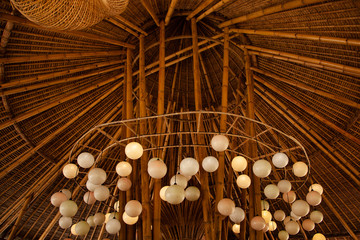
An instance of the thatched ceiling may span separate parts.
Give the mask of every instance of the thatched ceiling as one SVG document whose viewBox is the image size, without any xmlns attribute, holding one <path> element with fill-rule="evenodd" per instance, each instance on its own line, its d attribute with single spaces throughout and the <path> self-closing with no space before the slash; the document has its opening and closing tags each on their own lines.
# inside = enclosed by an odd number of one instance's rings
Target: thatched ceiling
<svg viewBox="0 0 360 240">
<path fill-rule="evenodd" d="M 27 197 L 31 195 L 32 199 L 23 217 L 18 230 L 19 239 L 63 239 L 69 232 L 60 229 L 54 217 L 58 210 L 51 205 L 49 199 L 53 192 L 65 187 L 72 188 L 72 182 L 62 178 L 61 169 L 72 146 L 78 138 L 95 125 L 124 118 L 122 110 L 126 46 L 134 46 L 133 80 L 134 88 L 138 86 L 138 73 L 139 35 L 145 32 L 145 57 L 147 89 L 149 95 L 147 103 L 149 115 L 155 114 L 157 103 L 159 47 L 159 28 L 143 4 L 149 3 L 158 19 L 165 19 L 171 1 L 132 0 L 124 13 L 117 17 L 109 18 L 90 28 L 75 32 L 61 31 L 39 27 L 27 20 L 5 0 L 0 1 L 1 56 L 0 61 L 1 96 L 0 113 L 0 183 L 0 236 L 5 237 L 10 231 Z M 305 5 L 298 8 L 283 10 L 230 25 L 230 38 L 229 111 L 242 113 L 246 106 L 245 93 L 244 47 L 250 52 L 255 81 L 255 119 L 273 126 L 295 137 L 305 146 L 311 161 L 312 180 L 324 186 L 326 200 L 317 208 L 325 214 L 324 222 L 316 226 L 316 231 L 334 239 L 350 239 L 350 232 L 360 235 L 360 80 L 360 3 L 356 0 L 327 0 Z M 203 108 L 209 110 L 219 110 L 221 99 L 223 40 L 221 24 L 229 20 L 288 2 L 288 0 L 231 0 L 197 22 L 200 47 L 200 72 Z M 196 0 L 179 0 L 169 23 L 166 27 L 166 56 L 173 56 L 166 59 L 165 108 L 170 112 L 195 109 L 194 105 L 191 28 L 187 16 L 204 1 Z M 163 206 L 164 233 L 167 240 L 177 234 L 174 225 L 201 219 L 200 202 L 179 207 Z M 203 226 L 199 223 L 198 228 L 184 227 L 182 237 L 193 238 L 202 236 Z M 194 216 L 185 215 L 172 223 L 169 215 L 188 211 L 193 208 Z M 88 239 L 98 239 L 100 229 L 90 232 Z M 255 32 L 251 30 L 261 30 L 290 33 L 279 37 L 272 32 Z M 214 1 L 194 17 L 199 16 L 219 1 Z M 92 212 L 104 207 L 94 204 Z M 305 238 L 300 232 L 296 238 Z M 312 35 L 306 38 L 301 34 Z M 134 105 L 138 102 L 135 96 Z"/>
</svg>

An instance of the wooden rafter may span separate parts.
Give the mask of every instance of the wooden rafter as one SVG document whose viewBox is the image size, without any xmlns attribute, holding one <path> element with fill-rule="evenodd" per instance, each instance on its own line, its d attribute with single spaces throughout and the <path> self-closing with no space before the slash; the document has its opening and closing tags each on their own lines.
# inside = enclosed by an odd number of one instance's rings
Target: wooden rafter
<svg viewBox="0 0 360 240">
<path fill-rule="evenodd" d="M 144 7 L 150 15 L 154 21 L 157 26 L 160 26 L 160 22 L 159 19 L 156 14 L 155 11 L 152 6 L 148 1 L 149 0 L 141 0 L 141 2 Z"/>
<path fill-rule="evenodd" d="M 193 17 L 204 9 L 211 4 L 214 0 L 207 0 L 203 2 L 202 2 L 198 7 L 187 16 L 186 20 L 189 20 L 193 18 Z"/>
<path fill-rule="evenodd" d="M 165 25 L 168 25 L 170 21 L 171 17 L 172 16 L 175 9 L 176 5 L 178 1 L 179 0 L 171 0 L 171 4 L 170 5 L 167 13 L 165 19 Z"/>
<path fill-rule="evenodd" d="M 231 1 L 234 1 L 232 0 L 222 0 L 220 1 L 216 4 L 211 7 L 206 11 L 199 16 L 196 20 L 197 22 L 204 18 L 221 7 L 227 3 Z"/>
</svg>

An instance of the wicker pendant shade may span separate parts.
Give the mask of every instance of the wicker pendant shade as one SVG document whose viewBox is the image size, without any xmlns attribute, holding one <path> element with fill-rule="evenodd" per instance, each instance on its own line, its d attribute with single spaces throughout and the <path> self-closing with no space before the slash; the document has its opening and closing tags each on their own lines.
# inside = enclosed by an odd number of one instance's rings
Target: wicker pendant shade
<svg viewBox="0 0 360 240">
<path fill-rule="evenodd" d="M 126 8 L 129 0 L 61 0 L 63 1 L 55 0 L 11 0 L 16 9 L 22 13 L 25 17 L 37 24 L 46 27 L 62 30 L 80 30 L 96 24 L 106 17 L 122 13 Z"/>
</svg>

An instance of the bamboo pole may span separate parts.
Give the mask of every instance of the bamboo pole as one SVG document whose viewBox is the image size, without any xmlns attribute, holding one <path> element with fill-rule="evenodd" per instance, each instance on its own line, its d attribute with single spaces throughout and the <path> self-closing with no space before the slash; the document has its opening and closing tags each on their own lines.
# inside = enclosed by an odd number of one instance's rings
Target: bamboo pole
<svg viewBox="0 0 360 240">
<path fill-rule="evenodd" d="M 124 24 L 119 22 L 117 19 L 111 18 L 106 18 L 106 22 L 107 21 L 118 27 L 135 36 L 135 37 L 139 37 L 139 34 Z"/>
<path fill-rule="evenodd" d="M 145 36 L 149 35 L 146 32 L 136 25 L 132 23 L 123 17 L 119 15 L 115 16 L 113 16 L 113 18 L 118 20 L 122 22 L 126 25 L 127 25 L 137 31 Z"/>
<path fill-rule="evenodd" d="M 141 0 L 141 2 L 144 7 L 150 15 L 154 21 L 157 26 L 160 26 L 159 21 L 159 19 L 156 14 L 153 8 L 149 2 L 147 1 L 149 0 Z"/>
<path fill-rule="evenodd" d="M 267 15 L 268 15 L 279 12 L 307 6 L 307 5 L 319 3 L 320 3 L 326 0 L 294 0 L 289 2 L 282 4 L 277 5 L 248 14 L 243 16 L 237 17 L 219 24 L 220 29 L 221 28 L 226 27 L 234 24 L 246 21 Z"/>
<path fill-rule="evenodd" d="M 222 0 L 220 1 L 211 7 L 199 16 L 196 20 L 198 22 L 202 19 L 218 9 L 227 3 L 231 1 L 234 1 L 232 0 Z"/>
<path fill-rule="evenodd" d="M 159 77 L 158 92 L 158 96 L 157 115 L 160 115 L 164 114 L 164 110 L 165 78 L 165 22 L 161 20 L 160 25 L 160 35 L 159 58 Z M 156 178 L 154 186 L 154 212 L 153 240 L 161 240 L 161 228 L 160 230 L 161 222 L 161 199 L 159 194 L 161 186 L 161 180 Z M 158 118 L 157 123 L 157 133 L 161 133 L 163 122 L 161 118 Z M 158 145 L 162 144 L 159 137 Z"/>
<path fill-rule="evenodd" d="M 169 23 L 172 15 L 175 9 L 176 5 L 178 1 L 179 0 L 172 0 L 166 15 L 165 20 L 165 25 L 167 26 Z"/>
<path fill-rule="evenodd" d="M 343 38 L 337 37 L 325 36 L 317 35 L 305 34 L 275 31 L 257 30 L 245 29 L 230 29 L 230 32 L 249 34 L 265 36 L 279 37 L 284 38 L 288 38 L 306 40 L 315 41 L 325 43 L 336 44 L 345 45 L 356 46 L 360 46 L 360 40 L 358 39 Z"/>
<path fill-rule="evenodd" d="M 189 20 L 193 18 L 193 17 L 204 9 L 214 1 L 215 0 L 207 0 L 203 2 L 202 2 L 196 9 L 187 16 L 186 20 Z"/>
<path fill-rule="evenodd" d="M 45 27 L 42 27 L 24 18 L 19 17 L 4 13 L 0 12 L 0 19 L 8 21 L 11 21 L 17 24 L 20 24 L 24 26 L 35 28 L 47 31 L 52 32 L 63 34 L 71 36 L 83 38 L 94 41 L 98 41 L 108 43 L 114 45 L 130 48 L 134 49 L 135 47 L 134 45 L 130 44 L 120 41 L 93 34 L 85 32 L 77 31 L 67 31 L 57 30 Z"/>
<path fill-rule="evenodd" d="M 26 199 L 22 207 L 20 212 L 19 213 L 14 225 L 12 228 L 11 232 L 8 238 L 8 240 L 13 240 L 16 236 L 18 227 L 28 207 L 28 206 L 32 199 L 32 195 L 29 195 Z"/>
</svg>

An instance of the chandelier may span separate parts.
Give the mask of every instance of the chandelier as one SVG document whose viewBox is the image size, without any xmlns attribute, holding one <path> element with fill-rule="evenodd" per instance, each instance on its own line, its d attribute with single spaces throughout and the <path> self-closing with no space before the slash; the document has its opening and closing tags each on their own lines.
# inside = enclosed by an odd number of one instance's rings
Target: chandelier
<svg viewBox="0 0 360 240">
<path fill-rule="evenodd" d="M 142 211 L 142 205 L 139 199 L 132 199 L 125 204 L 124 211 L 120 212 L 120 203 L 116 192 L 121 191 L 129 191 L 133 186 L 129 177 L 132 173 L 134 163 L 147 151 L 149 158 L 147 170 L 151 179 L 161 179 L 168 175 L 170 179 L 169 184 L 162 187 L 159 194 L 163 201 L 170 204 L 180 204 L 184 201 L 198 201 L 202 192 L 195 186 L 188 186 L 189 180 L 200 185 L 199 174 L 215 175 L 219 166 L 218 153 L 225 153 L 228 164 L 232 169 L 229 178 L 236 178 L 236 182 L 231 188 L 248 189 L 252 183 L 249 175 L 256 175 L 263 184 L 261 206 L 261 215 L 249 219 L 247 207 L 237 206 L 240 201 L 230 194 L 216 203 L 216 209 L 222 215 L 228 217 L 234 223 L 232 230 L 236 233 L 240 232 L 240 221 L 248 220 L 250 227 L 258 231 L 275 231 L 281 224 L 283 229 L 277 233 L 280 240 L 287 240 L 290 235 L 296 235 L 301 227 L 306 231 L 313 231 L 316 225 L 323 221 L 323 214 L 314 208 L 321 203 L 323 190 L 320 184 L 310 184 L 305 200 L 299 199 L 299 191 L 307 184 L 310 173 L 310 162 L 305 149 L 297 139 L 266 124 L 237 114 L 207 111 L 191 111 L 117 121 L 95 126 L 82 136 L 74 145 L 69 156 L 69 162 L 63 169 L 63 175 L 74 182 L 74 193 L 65 188 L 52 195 L 51 202 L 55 207 L 59 207 L 60 215 L 59 226 L 64 229 L 70 228 L 73 235 L 86 235 L 93 226 L 105 224 L 105 228 L 108 234 L 118 234 L 121 228 L 120 217 L 128 225 L 136 224 Z M 107 213 L 97 212 L 93 215 L 76 219 L 80 200 L 90 206 L 97 201 L 110 209 Z M 167 130 L 162 133 L 153 133 L 150 128 L 146 134 L 138 135 L 140 124 L 145 121 L 150 125 L 158 120 L 162 120 Z M 201 131 L 200 125 L 214 124 L 225 114 L 228 120 L 226 132 L 217 132 Z M 257 157 L 246 155 L 243 150 L 245 145 L 251 142 L 257 145 Z M 248 123 L 254 124 L 257 134 L 253 137 L 246 134 L 244 130 Z M 120 131 L 131 131 L 132 137 L 119 138 Z M 197 153 L 200 149 L 209 155 L 203 159 L 196 159 Z M 326 239 L 322 233 L 313 234 L 313 240 L 321 240 Z M 171 149 L 178 156 L 161 154 Z M 277 138 L 278 144 L 274 145 L 270 135 Z M 270 205 L 275 210 L 272 214 L 269 210 Z M 79 194 L 83 196 L 76 201 L 74 200 Z M 203 141 L 197 141 L 200 137 Z"/>
</svg>

